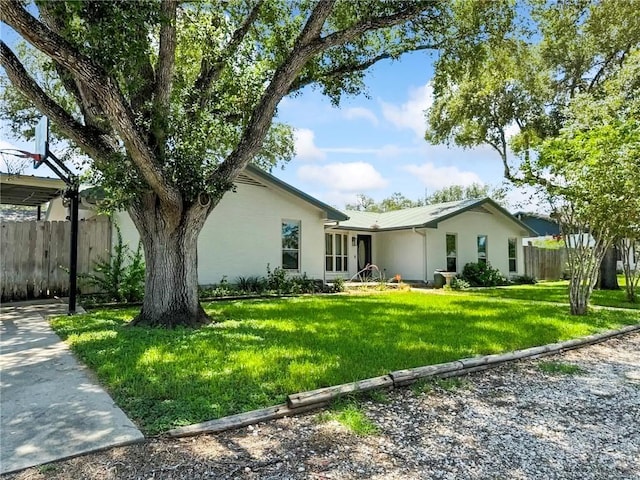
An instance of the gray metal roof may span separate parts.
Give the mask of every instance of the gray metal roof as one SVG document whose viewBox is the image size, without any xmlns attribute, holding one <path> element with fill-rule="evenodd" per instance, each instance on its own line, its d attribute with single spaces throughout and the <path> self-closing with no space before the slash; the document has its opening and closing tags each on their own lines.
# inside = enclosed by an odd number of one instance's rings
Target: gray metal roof
<svg viewBox="0 0 640 480">
<path fill-rule="evenodd" d="M 449 218 L 470 210 L 483 208 L 484 205 L 489 205 L 495 208 L 526 231 L 531 232 L 530 228 L 512 215 L 502 207 L 488 197 L 483 199 L 470 199 L 459 201 L 449 202 L 380 213 L 346 210 L 345 214 L 349 216 L 349 220 L 340 222 L 339 227 L 352 230 L 383 231 L 416 228 L 437 228 L 438 223 Z"/>
</svg>

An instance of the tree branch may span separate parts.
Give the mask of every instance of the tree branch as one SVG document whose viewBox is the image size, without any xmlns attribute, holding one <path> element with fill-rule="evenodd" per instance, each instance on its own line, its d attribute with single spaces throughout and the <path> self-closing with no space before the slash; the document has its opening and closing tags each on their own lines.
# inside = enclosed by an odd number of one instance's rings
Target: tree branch
<svg viewBox="0 0 640 480">
<path fill-rule="evenodd" d="M 4 42 L 0 40 L 0 62 L 12 84 L 34 103 L 36 108 L 51 119 L 65 135 L 92 157 L 98 160 L 107 161 L 116 152 L 110 144 L 107 136 L 103 137 L 99 131 L 91 127 L 83 126 L 46 94 L 34 80 L 28 74 L 19 60 Z"/>
<path fill-rule="evenodd" d="M 234 32 L 229 42 L 217 59 L 212 61 L 206 56 L 202 59 L 200 73 L 194 84 L 193 91 L 200 95 L 197 102 L 199 108 L 203 108 L 212 85 L 220 76 L 226 59 L 232 57 L 237 51 L 249 30 L 258 17 L 259 10 L 263 3 L 263 0 L 258 0 L 240 26 Z"/>
<path fill-rule="evenodd" d="M 134 121 L 134 116 L 115 81 L 105 73 L 103 69 L 81 53 L 62 37 L 52 31 L 22 8 L 20 0 L 5 0 L 0 11 L 0 20 L 8 24 L 30 43 L 66 68 L 78 79 L 94 92 L 111 124 L 121 137 L 132 160 L 149 185 L 158 195 L 162 202 L 181 208 L 182 198 L 177 188 L 166 179 L 152 152 Z"/>
<path fill-rule="evenodd" d="M 395 56 L 387 52 L 385 52 L 362 62 L 350 65 L 342 65 L 337 67 L 322 74 L 320 78 L 309 78 L 299 77 L 291 86 L 288 93 L 293 93 L 311 84 L 319 82 L 323 80 L 328 80 L 346 75 L 351 73 L 360 72 L 366 70 L 378 62 L 386 59 L 395 58 Z M 437 48 L 437 45 L 419 45 L 402 52 L 403 54 L 407 52 L 425 50 Z"/>
<path fill-rule="evenodd" d="M 368 31 L 391 27 L 404 23 L 414 18 L 426 9 L 425 5 L 421 2 L 412 2 L 403 10 L 391 15 L 380 17 L 369 18 L 346 29 L 338 31 L 318 39 L 317 42 L 321 44 L 320 50 L 326 50 L 333 47 L 345 44 L 358 38 Z"/>
<path fill-rule="evenodd" d="M 157 114 L 158 113 L 167 109 L 170 95 L 173 83 L 173 78 L 175 63 L 175 53 L 177 40 L 176 29 L 176 14 L 178 3 L 176 0 L 163 0 L 161 8 L 162 18 L 162 25 L 160 31 L 159 52 L 154 99 Z"/>
<path fill-rule="evenodd" d="M 261 147 L 270 125 L 278 103 L 287 92 L 300 71 L 311 57 L 319 52 L 322 47 L 317 41 L 320 37 L 320 33 L 325 22 L 332 10 L 336 0 L 319 0 L 310 15 L 303 29 L 296 40 L 292 50 L 287 58 L 278 68 L 256 107 L 238 144 L 228 157 L 219 165 L 211 175 L 210 180 L 217 182 L 224 187 L 230 185 L 237 176 L 246 166 Z"/>
</svg>

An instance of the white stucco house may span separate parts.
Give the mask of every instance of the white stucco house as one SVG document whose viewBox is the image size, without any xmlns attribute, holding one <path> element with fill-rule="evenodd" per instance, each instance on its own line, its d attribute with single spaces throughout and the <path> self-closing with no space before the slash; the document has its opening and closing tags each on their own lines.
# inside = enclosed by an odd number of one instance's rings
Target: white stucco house
<svg viewBox="0 0 640 480">
<path fill-rule="evenodd" d="M 433 281 L 435 269 L 461 272 L 467 262 L 488 261 L 506 276 L 525 274 L 521 238 L 532 234 L 530 229 L 490 199 L 468 200 L 382 213 L 339 211 L 253 166 L 249 166 L 236 181 L 236 189 L 227 193 L 212 213 L 200 235 L 198 247 L 199 269 L 199 284 L 217 284 L 225 277 L 230 283 L 240 276 L 265 276 L 268 263 L 271 268 L 281 267 L 294 276 L 306 273 L 307 277 L 332 282 L 337 276 L 349 280 L 368 264 L 375 264 L 387 279 L 399 274 L 404 280 Z M 124 239 L 134 249 L 138 242 L 138 234 L 127 212 L 118 212 L 113 219 L 119 224 Z M 49 220 L 63 220 L 68 213 L 59 199 L 52 202 L 47 215 Z M 95 214 L 86 201 L 81 204 L 81 216 L 86 219 Z"/>
<path fill-rule="evenodd" d="M 325 243 L 325 264 L 327 280 L 340 276 L 350 279 L 369 264 L 375 264 L 387 279 L 399 275 L 405 280 L 433 281 L 435 271 L 440 270 L 461 273 L 465 264 L 471 262 L 488 262 L 508 277 L 525 274 L 521 237 L 532 235 L 530 229 L 491 199 L 487 198 L 451 202 L 382 213 L 346 211 L 349 219 L 327 227 Z M 339 253 L 338 246 L 340 239 L 347 249 L 348 263 L 336 261 L 331 265 L 330 244 L 333 239 L 333 252 Z"/>
</svg>

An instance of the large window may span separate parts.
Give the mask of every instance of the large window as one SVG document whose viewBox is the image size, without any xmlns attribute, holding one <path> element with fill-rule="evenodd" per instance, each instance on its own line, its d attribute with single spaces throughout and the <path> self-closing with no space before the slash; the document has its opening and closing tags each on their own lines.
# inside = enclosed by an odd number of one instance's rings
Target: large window
<svg viewBox="0 0 640 480">
<path fill-rule="evenodd" d="M 348 271 L 348 236 L 345 234 L 339 234 L 325 233 L 325 269 L 329 272 L 344 272 Z"/>
<path fill-rule="evenodd" d="M 477 247 L 478 259 L 478 263 L 485 264 L 487 263 L 487 235 L 479 235 L 477 238 Z"/>
<path fill-rule="evenodd" d="M 300 270 L 300 238 L 301 222 L 297 220 L 282 220 L 282 268 L 286 270 Z"/>
<path fill-rule="evenodd" d="M 517 238 L 508 238 L 508 254 L 509 268 L 509 272 L 517 272 Z"/>
<path fill-rule="evenodd" d="M 450 272 L 457 272 L 457 236 L 454 234 L 446 234 L 446 262 L 447 266 L 446 270 Z"/>
</svg>

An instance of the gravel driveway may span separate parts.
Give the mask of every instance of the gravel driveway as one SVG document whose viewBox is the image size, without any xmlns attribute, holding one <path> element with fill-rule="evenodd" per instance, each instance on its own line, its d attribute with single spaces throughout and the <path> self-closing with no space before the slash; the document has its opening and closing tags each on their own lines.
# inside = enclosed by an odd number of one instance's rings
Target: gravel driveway
<svg viewBox="0 0 640 480">
<path fill-rule="evenodd" d="M 15 479 L 213 479 L 236 478 L 285 479 L 348 479 L 353 478 L 400 479 L 640 479 L 640 334 L 632 334 L 579 350 L 534 361 L 524 361 L 468 376 L 452 391 L 438 387 L 426 392 L 410 388 L 389 392 L 387 402 L 362 401 L 362 408 L 380 430 L 379 434 L 359 437 L 334 421 L 321 421 L 318 414 L 278 420 L 219 435 L 178 439 L 155 439 L 143 444 L 119 448 L 25 471 L 9 477 Z M 581 371 L 570 373 L 546 373 L 539 365 L 551 362 L 576 365 Z"/>
</svg>

